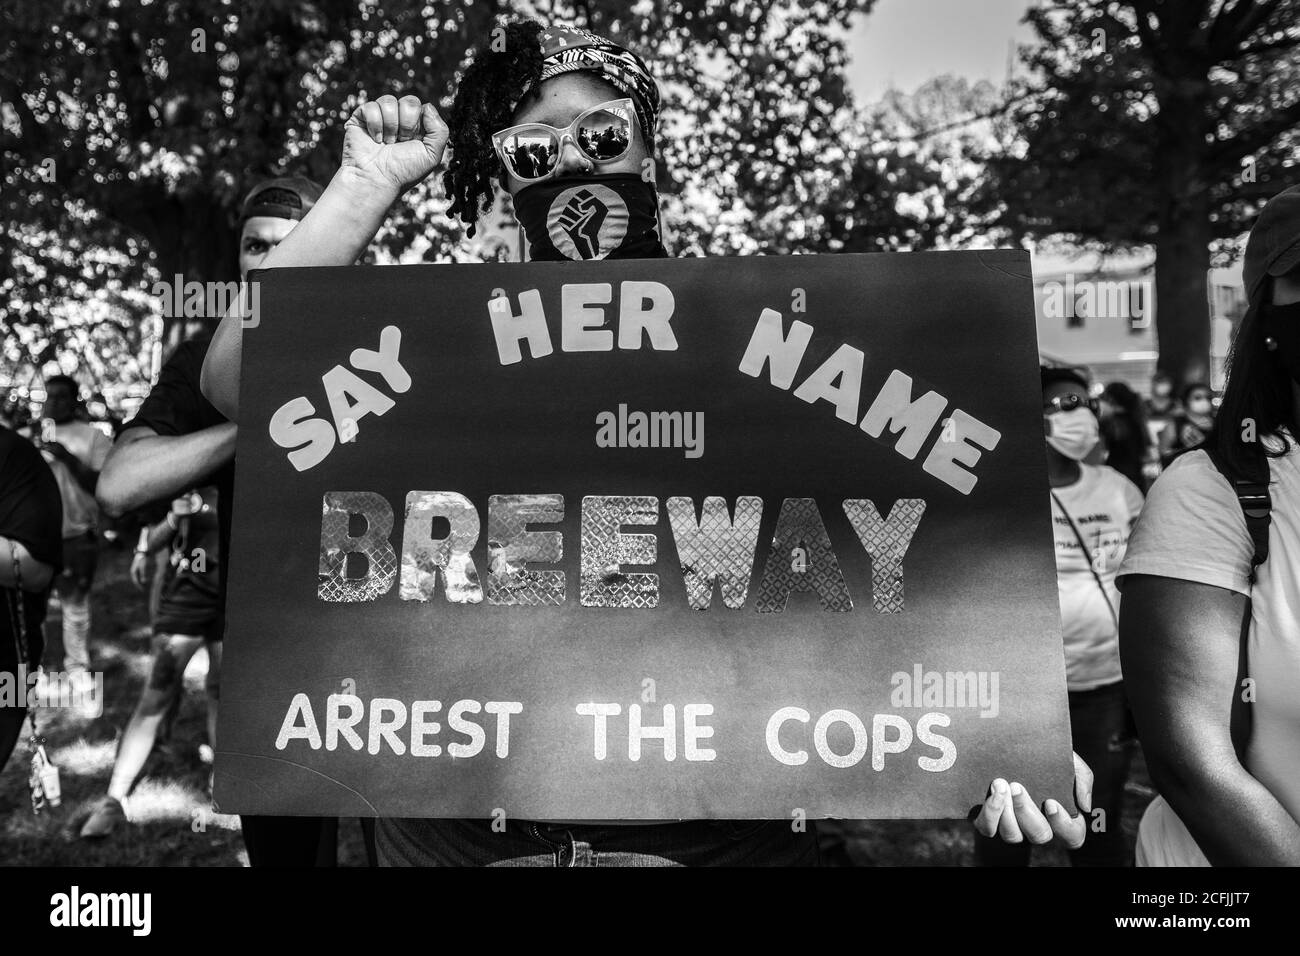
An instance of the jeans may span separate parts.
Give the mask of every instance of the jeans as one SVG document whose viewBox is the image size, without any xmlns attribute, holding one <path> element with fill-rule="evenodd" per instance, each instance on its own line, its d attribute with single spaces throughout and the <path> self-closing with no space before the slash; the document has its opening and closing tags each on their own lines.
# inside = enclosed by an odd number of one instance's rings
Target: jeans
<svg viewBox="0 0 1300 956">
<path fill-rule="evenodd" d="M 1073 748 L 1093 771 L 1092 813 L 1087 815 L 1088 830 L 1084 846 L 1070 852 L 1071 864 L 1078 867 L 1129 866 L 1132 860 L 1122 828 L 1122 807 L 1131 754 L 1129 739 L 1126 699 L 1122 681 L 1086 691 L 1068 692 Z M 1033 844 L 1013 844 L 976 835 L 976 856 L 978 864 L 984 866 L 1028 866 Z M 1052 795 L 1068 808 L 1072 801 L 1063 794 L 1033 794 L 1039 803 Z"/>
<path fill-rule="evenodd" d="M 640 825 L 543 824 L 524 821 L 507 821 L 494 832 L 491 820 L 379 818 L 376 832 L 380 866 L 505 866 L 572 867 L 731 866 L 816 866 L 820 862 L 815 831 L 795 833 L 789 821 L 701 821 Z"/>
</svg>

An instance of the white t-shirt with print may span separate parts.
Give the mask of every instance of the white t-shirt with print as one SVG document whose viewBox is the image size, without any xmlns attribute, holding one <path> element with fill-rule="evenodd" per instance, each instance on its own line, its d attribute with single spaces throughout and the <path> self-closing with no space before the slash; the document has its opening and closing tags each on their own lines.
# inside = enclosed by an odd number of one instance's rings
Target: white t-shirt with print
<svg viewBox="0 0 1300 956">
<path fill-rule="evenodd" d="M 1300 821 L 1300 448 L 1294 445 L 1284 457 L 1270 459 L 1272 507 L 1268 559 L 1260 566 L 1253 591 L 1249 581 L 1253 546 L 1239 502 L 1233 489 L 1203 451 L 1191 452 L 1179 458 L 1155 481 L 1119 575 L 1140 574 L 1174 578 L 1223 588 L 1251 596 L 1251 620 L 1247 641 L 1248 672 L 1255 682 L 1256 700 L 1252 705 L 1252 734 L 1244 759 L 1247 770 L 1274 795 L 1294 819 Z M 1143 818 L 1138 847 L 1159 859 L 1162 844 L 1187 832 L 1164 800 L 1154 803 Z"/>
<path fill-rule="evenodd" d="M 1120 598 L 1115 581 L 1128 541 L 1131 528 L 1143 505 L 1142 492 L 1128 479 L 1110 467 L 1081 464 L 1081 477 L 1071 485 L 1055 488 L 1051 508 L 1053 521 L 1058 584 L 1068 689 L 1074 691 L 1088 690 L 1114 683 L 1122 679 L 1116 624 Z M 1071 519 L 1087 547 L 1086 553 L 1070 525 Z"/>
</svg>

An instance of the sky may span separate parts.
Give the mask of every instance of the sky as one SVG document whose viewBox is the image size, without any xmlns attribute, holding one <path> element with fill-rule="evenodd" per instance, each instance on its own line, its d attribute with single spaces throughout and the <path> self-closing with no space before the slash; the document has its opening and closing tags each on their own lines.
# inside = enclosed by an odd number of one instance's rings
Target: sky
<svg viewBox="0 0 1300 956">
<path fill-rule="evenodd" d="M 870 14 L 859 17 L 849 43 L 851 66 L 848 77 L 858 102 L 873 102 L 892 85 L 908 93 L 930 78 L 945 73 L 954 73 L 974 81 L 986 79 L 1000 85 L 1005 78 L 1010 44 L 1030 42 L 1033 32 L 1019 21 L 1030 4 L 1028 0 L 878 0 Z"/>
</svg>

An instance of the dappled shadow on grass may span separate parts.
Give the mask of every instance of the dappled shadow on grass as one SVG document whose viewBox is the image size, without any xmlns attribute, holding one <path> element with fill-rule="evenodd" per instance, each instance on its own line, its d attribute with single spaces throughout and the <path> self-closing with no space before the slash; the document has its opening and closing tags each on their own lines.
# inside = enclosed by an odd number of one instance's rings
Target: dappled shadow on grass
<svg viewBox="0 0 1300 956">
<path fill-rule="evenodd" d="M 186 866 L 244 866 L 247 862 L 237 816 L 213 814 L 208 789 L 210 768 L 199 756 L 199 745 L 207 742 L 204 690 L 207 652 L 196 653 L 185 673 L 186 691 L 169 740 L 159 740 L 124 808 L 129 821 L 99 842 L 79 839 L 80 828 L 108 787 L 119 738 L 128 721 L 150 669 L 150 635 L 145 599 L 127 580 L 130 553 L 110 550 L 102 552 L 92 603 L 92 658 L 96 669 L 104 673 L 104 709 L 101 717 L 90 719 L 69 708 L 42 708 L 39 725 L 49 755 L 60 768 L 63 804 L 33 815 L 26 786 L 31 750 L 23 739 L 0 774 L 0 865 L 23 866 Z M 360 830 L 355 820 L 340 825 L 340 865 L 366 865 Z M 62 657 L 60 612 L 55 607 L 46 626 L 46 663 L 53 668 Z"/>
<path fill-rule="evenodd" d="M 237 866 L 246 863 L 237 818 L 212 814 L 207 789 L 210 768 L 199 759 L 198 745 L 206 740 L 205 711 L 202 689 L 207 655 L 198 653 L 186 675 L 186 692 L 169 740 L 159 742 L 124 807 L 129 820 L 103 841 L 80 840 L 79 829 L 107 789 L 120 735 L 127 723 L 150 668 L 149 637 L 144 596 L 125 579 L 129 555 L 107 550 L 102 556 L 92 603 L 92 655 L 96 668 L 104 673 L 104 709 L 101 717 L 90 719 L 69 708 L 41 708 L 39 725 L 49 755 L 59 767 L 63 794 L 61 805 L 34 815 L 28 798 L 27 771 L 31 748 L 23 740 L 0 775 L 0 861 L 7 865 L 188 865 Z M 45 661 L 52 666 L 62 658 L 60 612 L 54 607 L 46 626 L 47 646 Z"/>
</svg>

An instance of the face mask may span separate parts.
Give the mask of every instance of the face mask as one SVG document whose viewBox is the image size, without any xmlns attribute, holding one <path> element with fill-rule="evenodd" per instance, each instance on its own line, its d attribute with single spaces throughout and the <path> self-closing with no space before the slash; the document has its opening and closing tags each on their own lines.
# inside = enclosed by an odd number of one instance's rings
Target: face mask
<svg viewBox="0 0 1300 956">
<path fill-rule="evenodd" d="M 548 180 L 525 187 L 513 197 L 516 215 L 525 232 L 532 261 L 546 261 L 667 257 L 658 232 L 658 201 L 654 186 L 635 174 L 613 174 Z"/>
<path fill-rule="evenodd" d="M 1207 400 L 1197 400 L 1188 403 L 1188 412 L 1193 415 L 1204 416 L 1208 415 L 1211 410 L 1211 403 Z"/>
<path fill-rule="evenodd" d="M 1068 458 L 1078 461 L 1084 459 L 1092 451 L 1099 441 L 1099 427 L 1097 419 L 1088 408 L 1078 408 L 1065 412 L 1059 412 L 1048 417 L 1051 432 L 1046 438 L 1048 445 Z"/>
<path fill-rule="evenodd" d="M 1267 303 L 1263 303 L 1259 306 L 1265 331 L 1278 344 L 1274 356 L 1294 381 L 1300 382 L 1300 303 L 1278 306 Z"/>
</svg>

